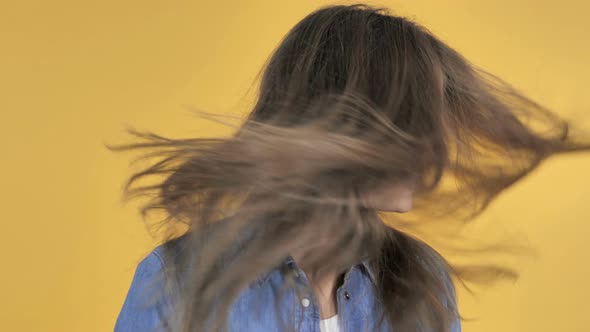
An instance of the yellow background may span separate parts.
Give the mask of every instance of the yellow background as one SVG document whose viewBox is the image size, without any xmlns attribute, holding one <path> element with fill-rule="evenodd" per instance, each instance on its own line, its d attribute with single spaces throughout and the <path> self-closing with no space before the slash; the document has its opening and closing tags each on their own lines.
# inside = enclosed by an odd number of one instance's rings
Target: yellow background
<svg viewBox="0 0 590 332">
<path fill-rule="evenodd" d="M 126 168 L 131 156 L 109 153 L 102 144 L 124 142 L 128 137 L 122 132 L 126 124 L 172 136 L 219 135 L 222 129 L 197 120 L 183 106 L 190 105 L 214 112 L 247 108 L 249 100 L 242 97 L 268 55 L 288 29 L 311 10 L 329 2 L 300 0 L 216 1 L 156 1 L 152 0 L 38 1 L 3 1 L 0 8 L 0 97 L 2 225 L 0 330 L 7 331 L 108 331 L 112 328 L 138 260 L 154 245 L 141 222 L 135 205 L 120 205 L 121 184 L 134 168 Z M 465 315 L 476 320 L 464 323 L 464 331 L 590 331 L 589 255 L 590 249 L 590 159 L 587 155 L 555 158 L 499 199 L 482 220 L 503 220 L 485 227 L 523 232 L 537 251 L 537 257 L 522 261 L 522 278 L 516 283 L 484 290 L 475 298 L 461 293 L 461 306 Z M 589 6 L 585 0 L 547 1 L 543 0 L 449 1 L 406 0 L 378 2 L 417 19 L 474 62 L 503 77 L 539 101 L 565 114 L 590 111 L 590 31 Z"/>
</svg>

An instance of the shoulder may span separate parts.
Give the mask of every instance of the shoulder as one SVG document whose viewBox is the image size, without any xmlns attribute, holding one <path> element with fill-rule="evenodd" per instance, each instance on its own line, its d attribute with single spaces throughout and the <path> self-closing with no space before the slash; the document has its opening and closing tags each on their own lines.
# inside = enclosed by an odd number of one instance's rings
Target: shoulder
<svg viewBox="0 0 590 332">
<path fill-rule="evenodd" d="M 136 268 L 132 283 L 132 287 L 136 283 L 136 286 L 160 285 L 164 280 L 169 268 L 175 264 L 174 260 L 180 255 L 186 242 L 186 235 L 182 236 L 166 242 L 156 247 L 144 258 L 139 262 Z"/>
<path fill-rule="evenodd" d="M 170 309 L 170 301 L 167 290 L 169 286 L 166 281 L 169 261 L 169 257 L 173 257 L 173 252 L 179 249 L 182 244 L 183 240 L 180 238 L 168 242 L 157 247 L 138 263 L 130 286 L 117 319 L 114 332 L 148 331 L 160 331 L 164 330 L 165 324 L 165 319 Z"/>
</svg>

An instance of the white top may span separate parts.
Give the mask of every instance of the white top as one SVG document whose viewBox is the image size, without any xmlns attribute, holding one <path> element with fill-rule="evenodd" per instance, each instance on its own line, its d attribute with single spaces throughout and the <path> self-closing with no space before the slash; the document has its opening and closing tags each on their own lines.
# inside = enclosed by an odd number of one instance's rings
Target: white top
<svg viewBox="0 0 590 332">
<path fill-rule="evenodd" d="M 320 320 L 320 331 L 323 332 L 340 332 L 340 330 L 338 322 L 338 315 L 336 315 L 326 319 Z"/>
</svg>

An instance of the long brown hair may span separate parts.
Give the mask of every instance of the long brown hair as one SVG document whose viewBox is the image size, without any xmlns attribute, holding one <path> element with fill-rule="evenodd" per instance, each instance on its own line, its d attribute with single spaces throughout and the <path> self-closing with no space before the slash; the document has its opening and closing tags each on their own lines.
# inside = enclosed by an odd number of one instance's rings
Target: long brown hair
<svg viewBox="0 0 590 332">
<path fill-rule="evenodd" d="M 170 324 L 172 329 L 182 331 L 201 331 L 206 324 L 215 330 L 224 326 L 230 304 L 250 283 L 295 251 L 301 252 L 305 269 L 314 274 L 343 270 L 368 259 L 376 277 L 376 293 L 383 306 L 383 318 L 398 331 L 447 331 L 458 310 L 449 277 L 468 270 L 454 268 L 426 243 L 383 221 L 380 213 L 363 205 L 358 194 L 382 182 L 413 176 L 418 179 L 415 208 L 420 214 L 470 220 L 479 215 L 498 194 L 524 177 L 554 154 L 590 150 L 590 144 L 572 135 L 572 124 L 530 99 L 499 78 L 474 65 L 419 24 L 408 19 L 390 14 L 386 9 L 357 4 L 328 6 L 309 14 L 287 34 L 265 66 L 256 105 L 232 137 L 171 139 L 150 132 L 130 131 L 140 142 L 110 148 L 114 150 L 146 150 L 145 156 L 159 159 L 147 168 L 131 176 L 126 187 L 126 197 L 149 196 L 153 198 L 141 209 L 145 213 L 154 210 L 166 212 L 165 227 L 186 226 L 182 249 L 169 258 L 169 280 L 183 279 L 183 289 L 173 294 L 179 318 Z M 228 117 L 198 111 L 198 115 L 227 124 Z M 164 177 L 155 184 L 137 185 L 142 178 Z M 496 275 L 498 269 L 480 269 L 476 271 Z"/>
</svg>

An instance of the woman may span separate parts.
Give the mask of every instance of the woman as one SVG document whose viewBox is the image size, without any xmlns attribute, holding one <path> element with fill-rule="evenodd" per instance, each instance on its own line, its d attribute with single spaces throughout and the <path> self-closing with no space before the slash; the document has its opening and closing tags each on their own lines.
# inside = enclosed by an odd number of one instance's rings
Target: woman
<svg viewBox="0 0 590 332">
<path fill-rule="evenodd" d="M 469 220 L 481 213 L 493 198 L 536 168 L 544 160 L 555 154 L 590 149 L 590 144 L 571 138 L 570 124 L 511 88 L 508 84 L 476 67 L 417 23 L 365 5 L 323 7 L 304 18 L 285 37 L 266 65 L 255 107 L 233 137 L 214 139 L 169 139 L 154 134 L 131 131 L 144 142 L 113 148 L 118 150 L 150 149 L 148 156 L 162 159 L 128 179 L 128 194 L 154 194 L 154 198 L 142 211 L 165 210 L 165 226 L 174 231 L 184 226 L 183 235 L 167 241 L 152 252 L 139 265 L 116 325 L 115 331 L 408 331 L 461 331 L 452 277 L 468 277 L 467 272 L 498 276 L 499 272 L 513 273 L 498 267 L 459 268 L 453 267 L 426 243 L 402 231 L 402 213 L 410 210 L 423 217 Z M 162 182 L 132 188 L 136 181 L 156 175 L 166 176 Z M 391 222 L 385 222 L 384 212 L 393 212 Z"/>
</svg>

